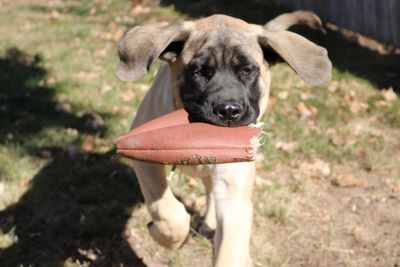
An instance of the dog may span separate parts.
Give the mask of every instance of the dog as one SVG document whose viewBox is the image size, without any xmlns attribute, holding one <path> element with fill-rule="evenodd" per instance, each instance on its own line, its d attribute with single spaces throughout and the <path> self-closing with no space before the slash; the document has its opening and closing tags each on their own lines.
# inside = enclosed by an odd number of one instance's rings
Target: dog
<svg viewBox="0 0 400 267">
<path fill-rule="evenodd" d="M 321 28 L 321 21 L 314 13 L 298 11 L 278 16 L 263 26 L 248 23 L 242 20 L 224 15 L 214 15 L 194 21 L 187 21 L 173 24 L 161 23 L 135 27 L 127 31 L 119 42 L 119 55 L 120 61 L 115 74 L 121 81 L 133 81 L 146 74 L 157 59 L 161 59 L 168 63 L 161 66 L 153 83 L 140 105 L 131 127 L 136 127 L 150 120 L 180 108 L 184 108 L 188 111 L 191 121 L 199 121 L 227 127 L 246 125 L 259 121 L 267 106 L 269 94 L 270 76 L 270 68 L 280 62 L 285 62 L 305 81 L 314 85 L 326 84 L 331 78 L 331 64 L 326 50 L 303 37 L 286 29 L 295 24 L 306 24 L 314 28 Z M 242 162 L 239 163 L 180 167 L 182 172 L 202 178 L 206 188 L 208 204 L 202 230 L 215 230 L 214 239 L 214 265 L 219 267 L 252 266 L 249 249 L 253 212 L 251 196 L 255 174 L 255 162 Z M 163 165 L 133 161 L 133 166 L 139 182 L 152 222 L 148 224 L 149 233 L 156 242 L 169 249 L 179 248 L 187 238 L 190 228 L 190 217 L 182 203 L 175 197 L 168 184 Z"/>
</svg>

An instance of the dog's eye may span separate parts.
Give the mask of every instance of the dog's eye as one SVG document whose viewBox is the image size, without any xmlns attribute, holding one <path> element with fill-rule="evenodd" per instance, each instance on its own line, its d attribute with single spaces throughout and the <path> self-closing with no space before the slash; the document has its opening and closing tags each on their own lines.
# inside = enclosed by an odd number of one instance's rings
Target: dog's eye
<svg viewBox="0 0 400 267">
<path fill-rule="evenodd" d="M 193 75 L 191 76 L 198 76 L 196 77 L 200 76 L 204 76 L 205 73 L 204 72 L 203 68 L 197 68 L 193 70 L 192 70 L 191 74 Z"/>
<path fill-rule="evenodd" d="M 242 76 L 247 76 L 251 74 L 252 70 L 253 69 L 249 66 L 244 66 L 246 67 L 241 68 L 239 73 L 241 77 Z"/>
<path fill-rule="evenodd" d="M 211 67 L 207 65 L 193 64 L 194 65 L 190 65 L 187 71 L 187 75 L 193 79 L 201 81 L 207 81 L 212 77 L 214 73 L 212 68 Z"/>
</svg>

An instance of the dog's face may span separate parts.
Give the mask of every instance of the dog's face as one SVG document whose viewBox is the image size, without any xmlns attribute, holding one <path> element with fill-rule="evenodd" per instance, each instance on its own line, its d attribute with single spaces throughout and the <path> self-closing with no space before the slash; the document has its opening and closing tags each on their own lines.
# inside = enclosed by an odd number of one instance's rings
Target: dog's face
<svg viewBox="0 0 400 267">
<path fill-rule="evenodd" d="M 193 22 L 187 22 L 175 25 L 163 25 L 159 24 L 133 28 L 126 33 L 119 46 L 119 52 L 121 61 L 116 75 L 123 80 L 133 80 L 146 73 L 153 62 L 159 57 L 170 63 L 173 88 L 177 106 L 183 106 L 188 112 L 192 121 L 201 121 L 224 126 L 241 126 L 256 122 L 265 99 L 268 98 L 269 82 L 269 67 L 278 61 L 285 61 L 305 80 L 314 84 L 320 84 L 329 80 L 331 65 L 325 50 L 296 34 L 285 31 L 271 32 L 258 25 L 249 24 L 241 20 L 221 15 L 216 15 Z"/>
<path fill-rule="evenodd" d="M 253 55 L 251 49 L 247 46 L 243 46 L 243 43 L 251 41 L 246 35 L 236 31 L 234 33 L 228 29 L 214 29 L 206 38 L 194 36 L 193 38 L 188 40 L 189 48 L 191 43 L 203 43 L 194 50 L 192 48 L 187 60 L 182 66 L 181 70 L 176 73 L 176 78 L 179 95 L 183 105 L 190 115 L 192 121 L 201 121 L 224 126 L 233 126 L 246 125 L 256 122 L 260 112 L 259 104 L 262 90 L 259 83 L 262 60 L 262 52 L 259 46 L 253 46 Z M 258 53 L 258 60 L 252 56 Z M 181 52 L 185 54 L 185 49 Z M 183 54 L 182 59 L 186 58 Z"/>
</svg>

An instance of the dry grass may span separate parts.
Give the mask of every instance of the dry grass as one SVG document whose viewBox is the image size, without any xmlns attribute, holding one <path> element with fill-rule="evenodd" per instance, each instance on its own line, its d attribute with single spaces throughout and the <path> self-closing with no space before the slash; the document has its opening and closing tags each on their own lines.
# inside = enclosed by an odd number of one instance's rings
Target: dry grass
<svg viewBox="0 0 400 267">
<path fill-rule="evenodd" d="M 251 19 L 256 22 L 274 13 L 271 8 L 265 15 L 261 7 L 270 6 L 256 1 L 250 3 L 246 12 L 238 3 L 229 6 L 199 2 L 192 8 L 179 1 L 175 1 L 180 13 L 171 6 L 161 6 L 152 1 L 146 1 L 146 8 L 128 12 L 129 2 L 105 0 L 89 1 L 0 0 L 0 173 L 0 261 L 3 266 L 144 266 L 210 266 L 212 262 L 212 243 L 196 232 L 204 210 L 204 189 L 199 180 L 178 174 L 173 181 L 173 187 L 193 215 L 191 234 L 187 244 L 179 251 L 167 251 L 156 245 L 147 233 L 146 227 L 149 217 L 144 207 L 135 177 L 126 161 L 115 156 L 114 139 L 127 129 L 139 102 L 155 74 L 157 67 L 137 83 L 120 84 L 112 75 L 117 62 L 115 42 L 126 28 L 133 25 L 158 20 L 171 21 L 210 13 L 211 9 Z M 400 260 L 400 99 L 387 88 L 399 89 L 400 80 L 398 55 L 380 55 L 340 37 L 340 33 L 329 30 L 327 35 L 307 32 L 308 37 L 327 47 L 335 67 L 332 83 L 325 87 L 311 87 L 302 82 L 285 64 L 274 67 L 271 102 L 264 120 L 269 137 L 260 154 L 259 168 L 253 200 L 255 205 L 252 251 L 255 266 L 399 266 Z"/>
</svg>

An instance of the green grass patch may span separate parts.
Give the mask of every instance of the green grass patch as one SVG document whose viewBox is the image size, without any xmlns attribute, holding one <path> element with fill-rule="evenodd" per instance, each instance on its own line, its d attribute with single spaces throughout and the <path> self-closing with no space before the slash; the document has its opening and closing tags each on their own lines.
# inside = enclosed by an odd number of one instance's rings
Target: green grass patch
<svg viewBox="0 0 400 267">
<path fill-rule="evenodd" d="M 249 1 L 244 9 L 240 2 L 227 4 L 220 1 L 199 1 L 189 5 L 183 1 L 146 2 L 150 10 L 132 15 L 131 1 L 29 1 L 1 1 L 0 23 L 0 262 L 5 266 L 120 266 L 142 266 L 140 260 L 121 235 L 134 208 L 143 201 L 136 178 L 127 161 L 116 156 L 114 143 L 117 137 L 128 130 L 134 113 L 145 93 L 144 88 L 152 82 L 161 63 L 155 64 L 148 74 L 135 83 L 126 84 L 115 80 L 114 71 L 118 61 L 116 40 L 128 27 L 154 21 L 176 21 L 204 16 L 216 12 L 239 16 L 252 22 L 262 23 L 283 10 L 273 7 L 269 1 Z M 394 170 L 392 159 L 388 165 L 385 161 L 395 151 L 400 121 L 400 100 L 387 101 L 379 90 L 391 86 L 397 91 L 399 87 L 398 56 L 378 55 L 345 40 L 329 30 L 327 35 L 310 34 L 312 39 L 327 48 L 334 64 L 333 83 L 326 86 L 312 87 L 302 82 L 290 68 L 282 64 L 272 68 L 271 106 L 263 120 L 267 134 L 262 150 L 265 157 L 262 171 L 274 171 L 277 166 L 292 166 L 293 162 L 320 157 L 331 164 L 344 164 L 354 160 L 368 173 Z M 277 182 L 257 189 L 255 212 L 263 218 L 274 221 L 275 226 L 284 227 L 292 223 L 297 205 L 290 197 L 307 191 L 305 182 L 294 180 L 287 184 Z M 196 183 L 182 175 L 174 180 L 177 193 L 184 198 L 187 193 L 198 196 L 205 193 L 200 181 Z M 197 234 L 192 238 L 200 254 L 212 254 L 211 243 Z M 186 266 L 187 259 L 178 253 L 170 259 L 171 266 Z M 286 265 L 286 257 L 256 264 Z M 304 117 L 299 110 L 300 103 L 311 110 L 312 115 Z M 295 143 L 292 149 L 286 150 L 277 146 L 278 142 Z M 398 185 L 400 178 L 390 184 Z M 329 235 L 325 241 L 330 245 Z"/>
</svg>

